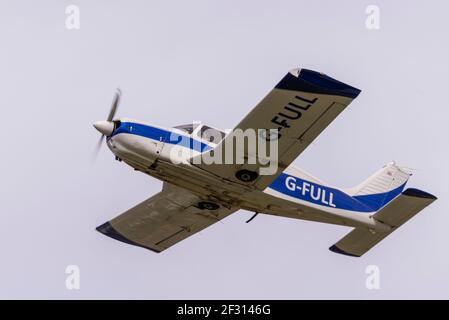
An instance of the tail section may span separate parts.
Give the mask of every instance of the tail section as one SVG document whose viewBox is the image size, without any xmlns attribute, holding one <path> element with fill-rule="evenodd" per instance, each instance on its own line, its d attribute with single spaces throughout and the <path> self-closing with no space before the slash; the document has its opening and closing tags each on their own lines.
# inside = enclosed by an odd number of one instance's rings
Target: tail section
<svg viewBox="0 0 449 320">
<path fill-rule="evenodd" d="M 416 189 L 407 189 L 394 199 L 378 212 L 372 218 L 389 227 L 389 231 L 380 232 L 361 227 L 355 228 L 334 245 L 329 248 L 333 252 L 351 256 L 359 257 L 368 251 L 378 243 L 385 238 L 419 212 L 436 200 L 436 197 L 426 192 Z"/>
<path fill-rule="evenodd" d="M 373 209 L 375 211 L 377 211 L 383 207 L 399 195 L 400 195 L 404 188 L 407 181 L 412 174 L 411 170 L 407 168 L 398 166 L 393 162 L 386 165 L 360 184 L 352 189 L 346 190 L 348 194 L 352 196 L 359 201 Z"/>
<path fill-rule="evenodd" d="M 356 227 L 339 241 L 334 245 L 329 248 L 332 252 L 353 256 L 360 257 L 419 212 L 436 200 L 436 197 L 426 192 L 416 189 L 408 189 L 403 191 L 406 183 L 412 173 L 409 169 L 398 166 L 392 161 L 356 187 L 346 191 L 351 196 L 376 211 L 370 218 L 383 226 L 383 230 L 374 230 L 367 227 Z"/>
</svg>

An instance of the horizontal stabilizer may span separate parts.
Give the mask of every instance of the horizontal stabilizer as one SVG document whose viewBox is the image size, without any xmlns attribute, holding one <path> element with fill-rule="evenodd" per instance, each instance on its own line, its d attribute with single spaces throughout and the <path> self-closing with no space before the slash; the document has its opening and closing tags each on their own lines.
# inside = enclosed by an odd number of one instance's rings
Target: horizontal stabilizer
<svg viewBox="0 0 449 320">
<path fill-rule="evenodd" d="M 373 216 L 374 219 L 391 227 L 391 231 L 383 232 L 373 231 L 363 227 L 358 227 L 354 229 L 329 249 L 334 252 L 351 256 L 360 257 L 369 250 L 416 214 L 436 200 L 435 196 L 417 189 L 407 189 Z"/>
</svg>

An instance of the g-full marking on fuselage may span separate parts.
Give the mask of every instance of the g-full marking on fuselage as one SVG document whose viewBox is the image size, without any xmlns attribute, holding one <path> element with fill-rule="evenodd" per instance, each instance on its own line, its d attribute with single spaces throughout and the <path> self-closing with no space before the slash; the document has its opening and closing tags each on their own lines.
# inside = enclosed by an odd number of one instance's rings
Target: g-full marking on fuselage
<svg viewBox="0 0 449 320">
<path fill-rule="evenodd" d="M 337 207 L 333 202 L 334 196 L 333 192 L 326 193 L 325 189 L 318 186 L 310 183 L 306 181 L 302 180 L 298 183 L 297 179 L 292 176 L 288 176 L 285 180 L 285 184 L 286 188 L 292 191 L 298 190 L 303 197 L 304 197 L 306 201 L 309 194 L 311 198 L 316 201 L 320 201 L 322 204 L 327 205 L 333 207 Z"/>
</svg>

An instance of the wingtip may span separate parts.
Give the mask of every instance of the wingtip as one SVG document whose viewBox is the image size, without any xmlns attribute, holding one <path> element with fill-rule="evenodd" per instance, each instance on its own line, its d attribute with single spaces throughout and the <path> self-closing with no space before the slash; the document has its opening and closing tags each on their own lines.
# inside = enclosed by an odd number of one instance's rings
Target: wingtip
<svg viewBox="0 0 449 320">
<path fill-rule="evenodd" d="M 402 194 L 413 197 L 430 199 L 435 200 L 437 199 L 437 197 L 429 193 L 418 189 L 412 188 L 407 188 Z"/>
<path fill-rule="evenodd" d="M 329 250 L 335 253 L 336 253 L 348 256 L 357 257 L 361 257 L 358 255 L 352 254 L 345 251 L 339 248 L 338 246 L 334 245 L 330 247 Z"/>
<path fill-rule="evenodd" d="M 296 68 L 291 70 L 276 86 L 277 89 L 281 89 L 316 93 L 325 94 L 343 96 L 355 99 L 360 94 L 361 90 L 344 83 L 319 72 L 307 69 Z"/>
<path fill-rule="evenodd" d="M 160 253 L 161 251 L 138 243 L 127 238 L 120 233 L 112 226 L 110 222 L 106 222 L 96 228 L 97 231 L 109 237 L 124 243 L 144 248 L 157 253 Z"/>
</svg>

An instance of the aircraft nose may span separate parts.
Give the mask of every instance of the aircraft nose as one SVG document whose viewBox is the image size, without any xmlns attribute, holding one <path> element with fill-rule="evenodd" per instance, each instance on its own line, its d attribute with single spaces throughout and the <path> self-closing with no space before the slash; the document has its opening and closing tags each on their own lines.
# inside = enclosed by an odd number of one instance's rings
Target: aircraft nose
<svg viewBox="0 0 449 320">
<path fill-rule="evenodd" d="M 114 123 L 110 121 L 105 121 L 98 121 L 93 124 L 94 127 L 101 133 L 106 136 L 110 136 L 112 133 L 114 129 Z"/>
</svg>

